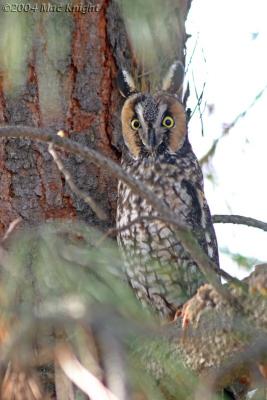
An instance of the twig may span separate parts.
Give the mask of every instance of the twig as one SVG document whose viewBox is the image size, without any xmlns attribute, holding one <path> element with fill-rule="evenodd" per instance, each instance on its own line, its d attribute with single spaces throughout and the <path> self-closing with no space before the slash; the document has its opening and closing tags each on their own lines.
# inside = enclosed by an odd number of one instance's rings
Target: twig
<svg viewBox="0 0 267 400">
<path fill-rule="evenodd" d="M 56 357 L 57 361 L 64 372 L 72 382 L 74 382 L 82 391 L 88 395 L 90 399 L 95 400 L 118 400 L 118 398 L 108 389 L 89 371 L 84 367 L 82 365 L 71 350 L 68 345 L 58 345 L 55 350 Z"/>
<path fill-rule="evenodd" d="M 245 225 L 263 230 L 263 231 L 267 231 L 267 223 L 253 218 L 237 215 L 213 215 L 212 218 L 213 223 L 225 223 L 238 224 Z"/>
<path fill-rule="evenodd" d="M 217 272 L 219 275 L 228 281 L 242 288 L 246 288 L 247 290 L 247 286 L 245 282 L 241 282 L 239 279 L 234 277 L 224 270 L 220 268 Z"/>
<path fill-rule="evenodd" d="M 111 228 L 106 231 L 97 241 L 94 245 L 95 247 L 99 247 L 108 236 L 114 235 L 129 229 L 130 228 L 134 225 L 140 223 L 144 221 L 161 221 L 167 223 L 171 225 L 172 221 L 168 219 L 160 217 L 161 216 L 144 216 L 142 217 L 138 217 L 134 219 L 127 224 L 119 228 Z M 246 286 L 245 283 L 234 277 L 227 272 L 223 270 L 220 268 L 217 272 L 220 276 L 226 279 L 226 280 L 235 284 L 242 287 Z M 212 217 L 214 223 L 215 222 L 224 222 L 222 221 L 217 221 L 217 217 L 226 217 L 224 216 L 216 215 Z M 245 217 L 240 217 L 243 218 L 248 219 Z M 260 222 L 262 221 L 258 221 L 256 222 Z"/>
<path fill-rule="evenodd" d="M 140 223 L 144 221 L 161 221 L 167 223 L 171 225 L 173 221 L 159 216 L 144 216 L 142 217 L 138 217 L 134 219 L 127 224 L 119 228 L 111 228 L 106 231 L 97 241 L 94 245 L 95 247 L 99 247 L 108 236 L 114 235 L 129 229 L 134 225 Z M 220 268 L 217 272 L 220 276 L 226 279 L 226 280 L 235 284 L 242 287 L 247 286 L 239 280 Z M 216 215 L 211 218 L 216 219 L 222 216 Z M 223 222 L 221 221 L 212 221 L 215 222 Z M 240 217 L 243 218 L 247 218 L 245 217 Z"/>
<path fill-rule="evenodd" d="M 223 137 L 227 135 L 232 128 L 237 124 L 240 119 L 245 117 L 248 112 L 257 102 L 260 99 L 267 88 L 266 84 L 263 89 L 257 94 L 253 100 L 246 109 L 238 114 L 230 124 L 227 124 L 224 128 L 220 136 L 216 139 L 214 141 L 211 147 L 207 152 L 199 161 L 200 165 L 202 166 L 209 161 L 212 156 L 214 155 L 217 148 L 218 144 Z"/>
<path fill-rule="evenodd" d="M 75 397 L 73 385 L 71 380 L 67 377 L 63 371 L 56 362 L 55 364 L 54 369 L 55 388 L 56 394 L 56 399 L 59 400 L 75 400 Z"/>
<path fill-rule="evenodd" d="M 134 225 L 140 223 L 144 221 L 160 221 L 165 222 L 171 225 L 173 221 L 169 219 L 163 217 L 157 216 L 141 216 L 143 217 L 138 217 L 134 219 L 128 223 L 119 228 L 117 227 L 108 229 L 97 241 L 94 245 L 95 247 L 99 247 L 107 237 L 114 235 L 129 229 L 130 228 Z"/>
<path fill-rule="evenodd" d="M 1 241 L 2 245 L 5 241 L 7 241 L 10 236 L 17 226 L 18 224 L 22 222 L 22 218 L 20 217 L 17 218 L 11 222 L 3 237 Z"/>
<path fill-rule="evenodd" d="M 134 332 L 138 335 L 155 337 L 159 328 L 148 323 L 147 325 L 142 324 L 129 317 L 125 325 L 125 316 L 121 315 L 115 308 L 106 304 L 88 304 L 80 296 L 61 296 L 61 301 L 50 301 L 44 302 L 39 306 L 32 309 L 24 310 L 23 306 L 10 309 L 10 305 L 6 308 L 1 305 L 1 311 L 7 312 L 7 316 L 12 312 L 11 317 L 15 316 L 13 312 L 19 317 L 16 324 L 16 329 L 9 330 L 7 339 L 0 345 L 0 379 L 1 377 L 1 370 L 6 367 L 12 356 L 18 347 L 19 343 L 24 342 L 29 339 L 31 332 L 33 332 L 36 326 L 42 326 L 62 329 L 62 326 L 69 322 L 72 325 L 79 324 L 88 328 L 93 326 L 96 330 L 100 325 L 104 330 L 107 323 L 110 330 L 114 326 L 114 331 L 125 338 L 125 335 L 130 335 Z"/>
<path fill-rule="evenodd" d="M 203 134 L 203 130 L 204 130 L 203 126 L 203 122 L 202 115 L 200 107 L 203 97 L 204 91 L 206 86 L 206 82 L 204 82 L 201 93 L 199 96 L 198 94 L 195 83 L 194 79 L 194 75 L 193 74 L 193 78 L 195 93 L 198 101 L 190 116 L 190 120 L 191 120 L 197 108 L 199 110 L 199 114 L 201 118 L 201 122 L 202 136 Z"/>
<path fill-rule="evenodd" d="M 186 67 L 185 71 L 185 75 L 186 75 L 192 62 L 197 46 L 199 39 L 199 33 L 198 31 L 197 36 L 195 42 L 194 47 L 190 56 L 190 58 Z M 188 55 L 187 53 L 186 57 L 187 59 L 187 55 Z"/>
<path fill-rule="evenodd" d="M 166 58 L 164 59 L 158 64 L 157 64 L 152 68 L 151 68 L 146 71 L 141 72 L 143 73 L 137 74 L 137 79 L 139 79 L 149 75 L 156 71 L 160 71 L 160 69 L 164 63 L 165 61 L 166 63 Z"/>
<path fill-rule="evenodd" d="M 131 398 L 129 391 L 129 384 L 127 375 L 125 351 L 123 344 L 110 328 L 109 330 L 108 323 L 104 327 L 100 327 L 97 332 L 97 340 L 100 346 L 102 353 L 104 357 L 102 357 L 103 368 L 105 372 L 105 379 L 106 385 L 109 389 L 117 398 L 121 400 L 125 400 Z"/>
<path fill-rule="evenodd" d="M 65 168 L 57 153 L 54 148 L 54 145 L 51 143 L 49 143 L 48 150 L 51 155 L 53 158 L 59 170 L 64 176 L 65 179 L 72 191 L 86 203 L 88 204 L 95 213 L 99 219 L 103 220 L 107 220 L 107 216 L 106 214 L 95 202 L 88 194 L 80 190 L 76 185 L 73 180 L 71 175 Z"/>
<path fill-rule="evenodd" d="M 208 162 L 210 158 L 214 155 L 217 148 L 217 146 L 219 142 L 224 136 L 225 135 L 223 132 L 222 134 L 219 138 L 215 139 L 211 147 L 207 152 L 199 161 L 200 166 L 202 166 Z"/>
<path fill-rule="evenodd" d="M 85 159 L 108 170 L 110 174 L 121 180 L 125 183 L 137 194 L 144 198 L 158 211 L 160 215 L 167 219 L 172 220 L 172 224 L 175 225 L 175 231 L 184 247 L 190 254 L 206 278 L 221 296 L 235 308 L 239 312 L 241 312 L 241 305 L 237 305 L 236 301 L 232 296 L 228 289 L 221 284 L 216 273 L 217 266 L 208 256 L 204 251 L 188 227 L 184 226 L 169 207 L 141 182 L 123 171 L 121 167 L 113 161 L 96 151 L 71 140 L 67 138 L 62 138 L 54 134 L 54 130 L 47 128 L 37 128 L 22 126 L 8 126 L 0 128 L 0 137 L 8 137 L 19 138 L 26 137 L 35 140 L 48 143 L 52 143 L 56 146 L 77 155 L 81 156 Z"/>
<path fill-rule="evenodd" d="M 204 135 L 204 131 L 203 118 L 202 119 L 203 112 L 201 112 L 201 110 L 200 106 L 202 101 L 205 88 L 206 84 L 206 82 L 204 82 L 201 94 L 199 96 L 198 93 L 195 81 L 193 72 L 192 71 L 192 75 L 194 87 L 195 93 L 197 100 L 197 104 L 194 109 L 190 117 L 190 119 L 192 118 L 194 114 L 196 109 L 198 109 L 200 119 L 201 123 L 201 130 L 202 136 Z"/>
<path fill-rule="evenodd" d="M 2 267 L 10 273 L 9 262 L 9 254 L 7 250 L 5 248 L 5 243 L 9 238 L 15 229 L 18 224 L 21 223 L 22 219 L 20 216 L 19 218 L 17 218 L 11 222 L 3 237 L 0 241 L 0 263 L 1 267 Z"/>
</svg>

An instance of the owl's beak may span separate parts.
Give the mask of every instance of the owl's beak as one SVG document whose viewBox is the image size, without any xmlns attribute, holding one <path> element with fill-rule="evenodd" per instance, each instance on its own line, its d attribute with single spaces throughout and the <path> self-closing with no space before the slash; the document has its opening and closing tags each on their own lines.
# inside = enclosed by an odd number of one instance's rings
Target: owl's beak
<svg viewBox="0 0 267 400">
<path fill-rule="evenodd" d="M 148 131 L 148 143 L 150 150 L 154 150 L 157 144 L 156 139 L 155 129 L 151 128 L 149 128 Z"/>
</svg>

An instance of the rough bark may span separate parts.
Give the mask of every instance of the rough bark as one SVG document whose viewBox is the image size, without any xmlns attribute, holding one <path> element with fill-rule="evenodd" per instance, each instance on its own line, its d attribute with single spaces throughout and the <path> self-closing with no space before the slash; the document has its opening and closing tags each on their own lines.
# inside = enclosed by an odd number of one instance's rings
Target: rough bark
<svg viewBox="0 0 267 400">
<path fill-rule="evenodd" d="M 117 90 L 115 79 L 118 67 L 122 65 L 130 68 L 132 64 L 132 56 L 124 24 L 117 2 L 113 0 L 99 0 L 98 5 L 99 12 L 75 13 L 40 13 L 31 23 L 31 33 L 27 37 L 28 52 L 25 64 L 26 78 L 15 94 L 10 89 L 11 84 L 4 68 L 0 66 L 0 125 L 22 125 L 63 129 L 69 137 L 82 144 L 98 150 L 115 161 L 119 161 L 120 137 L 120 124 L 119 113 L 122 102 Z M 104 228 L 113 224 L 116 204 L 116 179 L 111 178 L 107 170 L 101 169 L 75 156 L 61 155 L 66 167 L 72 175 L 79 188 L 89 193 L 106 212 L 109 217 L 107 221 L 100 222 L 89 207 L 68 188 L 47 150 L 47 146 L 27 139 L 3 139 L 0 144 L 0 233 L 5 232 L 11 221 L 20 216 L 28 224 L 36 224 L 44 220 L 62 218 L 78 218 L 92 224 Z M 185 41 L 185 32 L 184 21 L 191 1 L 176 2 L 180 17 L 180 36 L 177 42 L 177 54 L 182 54 Z M 63 43 L 62 36 L 66 39 Z"/>
<path fill-rule="evenodd" d="M 0 69 L 0 125 L 21 125 L 44 128 L 50 128 L 54 131 L 63 129 L 70 138 L 81 144 L 97 150 L 118 163 L 120 156 L 120 122 L 119 115 L 122 102 L 117 90 L 115 80 L 118 67 L 123 66 L 139 71 L 138 61 L 133 55 L 118 5 L 114 0 L 99 0 L 99 12 L 52 15 L 46 14 L 39 16 L 33 25 L 33 35 L 28 38 L 30 42 L 26 66 L 26 79 L 15 96 L 10 90 L 7 74 Z M 266 266 L 250 276 L 248 281 L 249 293 L 244 293 L 239 286 L 221 289 L 221 295 L 210 286 L 203 287 L 184 309 L 183 318 L 163 328 L 165 337 L 172 346 L 174 358 L 182 358 L 191 369 L 198 374 L 207 373 L 207 384 L 202 386 L 210 393 L 243 377 L 251 384 L 253 369 L 259 365 L 261 369 L 266 374 L 266 278 Z M 27 139 L 4 138 L 0 143 L 0 233 L 6 232 L 9 224 L 19 216 L 28 224 L 36 225 L 43 220 L 77 218 L 104 229 L 113 224 L 116 204 L 116 178 L 110 175 L 110 170 L 84 160 L 81 156 L 61 153 L 61 158 L 80 189 L 90 194 L 110 217 L 104 222 L 98 220 L 90 208 L 70 190 L 47 150 L 47 144 Z M 177 0 L 177 8 L 172 9 L 177 12 L 179 23 L 175 53 L 183 60 L 186 36 L 184 22 L 191 0 Z M 266 224 L 250 220 L 250 225 L 264 228 Z M 68 38 L 63 49 L 59 44 L 62 35 Z M 196 398 L 209 398 L 200 391 L 196 393 Z M 233 300 L 242 306 L 242 315 Z M 6 254 L 1 254 L 2 263 Z M 240 223 L 240 216 L 234 220 Z M 166 4 L 175 4 L 170 0 Z M 242 363 L 247 365 L 244 370 Z"/>
</svg>

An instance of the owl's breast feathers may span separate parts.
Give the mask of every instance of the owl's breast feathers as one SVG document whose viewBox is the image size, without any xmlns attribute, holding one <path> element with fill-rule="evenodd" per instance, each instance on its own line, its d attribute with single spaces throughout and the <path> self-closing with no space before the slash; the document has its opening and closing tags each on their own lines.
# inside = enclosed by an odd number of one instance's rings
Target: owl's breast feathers
<svg viewBox="0 0 267 400">
<path fill-rule="evenodd" d="M 176 236 L 174 228 L 159 220 L 147 220 L 143 217 L 155 217 L 159 214 L 145 199 L 135 194 L 125 183 L 119 182 L 118 191 L 117 228 L 122 228 L 129 225 L 127 229 L 119 231 L 118 242 L 123 251 L 128 279 L 141 301 L 149 304 L 161 315 L 171 314 L 182 304 L 195 293 L 199 286 L 204 283 L 205 279 L 194 261 Z M 131 175 L 142 182 L 171 208 L 181 223 L 190 228 L 205 252 L 219 266 L 217 243 L 209 209 L 203 191 L 203 179 L 201 170 L 193 152 L 189 151 L 184 157 L 163 154 L 155 160 L 147 158 L 136 161 L 127 162 L 127 159 L 122 161 L 123 168 Z M 138 217 L 138 223 L 128 225 Z"/>
</svg>

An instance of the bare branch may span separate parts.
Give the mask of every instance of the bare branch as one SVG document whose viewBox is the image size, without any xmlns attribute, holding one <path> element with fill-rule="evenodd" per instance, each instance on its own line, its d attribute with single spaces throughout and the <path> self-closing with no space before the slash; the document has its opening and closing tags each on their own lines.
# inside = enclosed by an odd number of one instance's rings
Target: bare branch
<svg viewBox="0 0 267 400">
<path fill-rule="evenodd" d="M 213 155 L 214 155 L 217 148 L 217 146 L 219 142 L 224 136 L 225 134 L 223 133 L 219 138 L 215 139 L 211 147 L 207 152 L 199 161 L 200 166 L 202 166 L 207 163 Z"/>
<path fill-rule="evenodd" d="M 95 400 L 118 400 L 118 398 L 110 391 L 89 371 L 80 363 L 68 345 L 58 345 L 55 350 L 56 358 L 60 366 L 70 380 L 74 382 L 82 391 L 88 395 L 90 399 Z"/>
<path fill-rule="evenodd" d="M 130 228 L 134 225 L 140 223 L 144 221 L 162 221 L 167 223 L 171 225 L 173 221 L 159 216 L 144 216 L 142 217 L 138 217 L 134 219 L 127 224 L 126 224 L 119 228 L 111 228 L 106 231 L 97 241 L 95 244 L 95 247 L 99 247 L 107 237 L 112 236 L 129 229 Z M 220 276 L 226 279 L 227 281 L 232 283 L 243 288 L 247 286 L 247 285 L 220 268 L 217 272 Z M 213 218 L 218 216 L 215 215 Z"/>
<path fill-rule="evenodd" d="M 241 112 L 235 117 L 233 121 L 225 126 L 220 136 L 216 139 L 214 141 L 211 147 L 207 152 L 199 161 L 199 162 L 202 167 L 205 163 L 209 162 L 210 158 L 214 155 L 218 145 L 221 139 L 228 134 L 231 129 L 235 127 L 239 120 L 245 117 L 250 109 L 253 108 L 253 107 L 262 96 L 265 91 L 266 91 L 267 87 L 267 85 L 265 85 L 263 89 L 257 94 L 253 100 L 246 109 Z"/>
<path fill-rule="evenodd" d="M 198 93 L 195 82 L 194 78 L 194 74 L 192 74 L 193 78 L 194 87 L 195 93 L 197 99 L 197 103 L 195 107 L 190 116 L 190 120 L 192 118 L 196 110 L 198 109 L 199 114 L 201 123 L 201 127 L 202 137 L 204 133 L 203 118 L 202 119 L 203 112 L 201 112 L 201 108 L 200 107 L 203 99 L 204 91 L 206 86 L 206 82 L 204 82 L 200 96 Z"/>
<path fill-rule="evenodd" d="M 169 219 L 159 216 L 141 216 L 143 217 L 138 217 L 119 228 L 111 228 L 106 231 L 98 240 L 95 244 L 96 247 L 99 247 L 107 237 L 112 236 L 129 229 L 134 225 L 141 223 L 144 221 L 162 221 L 167 223 L 171 225 L 173 221 Z"/>
<path fill-rule="evenodd" d="M 105 212 L 100 208 L 90 196 L 79 189 L 74 182 L 71 175 L 65 168 L 57 153 L 54 148 L 53 144 L 49 143 L 48 151 L 49 151 L 61 173 L 64 175 L 65 179 L 72 191 L 86 203 L 88 204 L 95 213 L 99 219 L 103 220 L 107 220 L 107 216 Z"/>
<path fill-rule="evenodd" d="M 59 400 L 75 400 L 74 390 L 73 385 L 72 383 L 64 373 L 63 370 L 59 367 L 57 363 L 55 363 L 55 374 L 54 372 L 55 377 L 55 381 L 56 399 Z"/>
<path fill-rule="evenodd" d="M 11 222 L 3 237 L 0 241 L 0 265 L 7 271 L 9 271 L 9 256 L 8 252 L 5 248 L 5 242 L 9 239 L 11 235 L 14 231 L 18 224 L 21 223 L 22 219 L 20 216 L 19 218 L 17 218 Z"/>
<path fill-rule="evenodd" d="M 192 63 L 193 58 L 198 44 L 199 38 L 199 32 L 198 32 L 195 42 L 194 47 L 191 53 L 190 58 L 186 67 L 185 74 L 185 76 L 188 72 L 189 68 Z M 187 57 L 190 54 L 186 54 L 186 59 Z"/>
<path fill-rule="evenodd" d="M 247 290 L 247 285 L 246 283 L 241 281 L 237 278 L 234 277 L 224 270 L 220 268 L 218 271 L 218 274 L 229 282 L 246 290 Z"/>
<path fill-rule="evenodd" d="M 8 239 L 11 235 L 13 231 L 14 231 L 18 224 L 22 222 L 22 218 L 20 217 L 17 218 L 11 222 L 1 241 L 2 245 L 5 241 L 9 240 Z"/>
<path fill-rule="evenodd" d="M 237 215 L 213 215 L 212 218 L 213 223 L 225 223 L 238 224 L 245 225 L 267 231 L 267 223 L 259 220 L 248 217 Z"/>
<path fill-rule="evenodd" d="M 97 241 L 95 244 L 95 247 L 99 247 L 107 237 L 112 236 L 129 229 L 130 228 L 134 225 L 140 223 L 144 221 L 162 221 L 167 223 L 171 225 L 172 221 L 168 219 L 158 216 L 145 216 L 141 217 L 138 217 L 134 219 L 127 224 L 119 228 L 111 228 L 106 231 Z M 220 268 L 217 272 L 220 276 L 227 280 L 227 281 L 232 283 L 243 288 L 247 288 L 247 285 L 245 283 L 234 277 L 224 270 Z M 216 217 L 225 217 L 223 216 L 216 215 L 211 218 L 216 219 L 218 218 Z M 223 222 L 221 221 L 212 221 L 215 222 Z M 240 217 L 243 218 L 248 219 L 245 217 Z"/>
<path fill-rule="evenodd" d="M 108 170 L 110 174 L 123 181 L 137 194 L 143 197 L 165 218 L 172 220 L 177 235 L 185 248 L 191 255 L 206 278 L 224 299 L 241 313 L 242 306 L 237 304 L 236 300 L 232 298 L 231 294 L 228 289 L 221 284 L 216 273 L 217 266 L 208 256 L 203 250 L 189 228 L 183 225 L 170 208 L 140 181 L 134 178 L 122 170 L 122 168 L 113 161 L 96 151 L 92 149 L 82 146 L 82 145 L 67 138 L 62 138 L 54 134 L 53 129 L 43 128 L 38 128 L 22 126 L 8 126 L 0 128 L 0 137 L 7 137 L 20 138 L 25 137 L 42 142 L 51 143 L 60 148 L 77 155 L 81 156 L 85 159 Z"/>
</svg>

